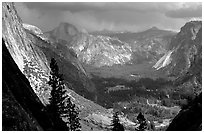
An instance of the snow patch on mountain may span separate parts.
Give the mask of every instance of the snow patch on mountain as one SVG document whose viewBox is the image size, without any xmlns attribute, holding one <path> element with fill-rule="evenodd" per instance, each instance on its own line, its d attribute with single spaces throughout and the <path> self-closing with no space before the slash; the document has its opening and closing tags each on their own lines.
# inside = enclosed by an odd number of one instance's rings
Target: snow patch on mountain
<svg viewBox="0 0 204 133">
<path fill-rule="evenodd" d="M 159 61 L 157 61 L 157 63 L 152 67 L 158 70 L 170 64 L 172 59 L 171 56 L 171 55 L 174 51 L 175 50 L 170 51 L 172 50 L 168 51 L 162 58 L 161 57 Z"/>
<path fill-rule="evenodd" d="M 33 32 L 34 34 L 39 35 L 44 33 L 37 27 L 29 24 L 23 23 L 23 27 L 28 30 Z"/>
<path fill-rule="evenodd" d="M 40 31 L 42 30 L 37 27 L 36 26 L 24 23 L 22 24 L 23 26 L 23 28 L 29 31 L 38 37 L 47 42 L 50 42 L 47 36 L 42 33 L 44 32 Z"/>
</svg>

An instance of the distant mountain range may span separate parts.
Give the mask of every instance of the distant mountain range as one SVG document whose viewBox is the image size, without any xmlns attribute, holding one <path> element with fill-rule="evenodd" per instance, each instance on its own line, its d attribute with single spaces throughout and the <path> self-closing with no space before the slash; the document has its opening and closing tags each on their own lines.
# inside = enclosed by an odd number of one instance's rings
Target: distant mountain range
<svg viewBox="0 0 204 133">
<path fill-rule="evenodd" d="M 84 63 L 90 64 L 96 66 L 102 66 L 106 65 L 110 66 L 114 64 L 121 64 L 125 63 L 130 60 L 131 52 L 130 47 L 126 44 L 117 39 L 113 39 L 109 37 L 100 36 L 96 36 L 90 35 L 87 33 L 80 32 L 76 27 L 67 23 L 61 23 L 58 27 L 53 30 L 44 34 L 51 40 L 51 43 L 55 43 L 58 42 L 62 45 L 64 45 L 68 48 L 73 49 L 77 56 L 80 61 Z M 111 43 L 115 41 L 115 45 Z"/>
<path fill-rule="evenodd" d="M 58 27 L 51 31 L 40 35 L 42 39 L 47 40 L 54 47 L 61 50 L 55 50 L 56 53 L 64 57 L 71 57 L 66 55 L 67 51 L 72 51 L 71 53 L 82 63 L 92 66 L 96 67 L 107 66 L 112 66 L 116 64 L 124 65 L 129 64 L 139 64 L 145 62 L 153 62 L 153 68 L 158 71 L 163 71 L 167 75 L 175 77 L 180 77 L 184 75 L 190 71 L 194 74 L 196 70 L 190 70 L 194 68 L 195 64 L 199 64 L 196 66 L 201 66 L 201 38 L 201 33 L 202 29 L 200 21 L 192 21 L 187 23 L 182 27 L 180 32 L 177 34 L 171 31 L 161 30 L 156 27 L 152 27 L 152 28 L 142 32 L 137 33 L 133 33 L 127 32 L 121 33 L 108 32 L 106 31 L 102 33 L 96 33 L 91 35 L 86 32 L 82 32 L 73 25 L 66 23 L 61 23 Z M 33 27 L 35 26 L 30 26 L 30 28 L 23 26 L 28 30 L 33 32 Z M 79 65 L 81 70 L 86 73 L 82 66 Z M 200 81 L 199 75 L 195 77 Z"/>
<path fill-rule="evenodd" d="M 176 34 L 174 32 L 170 31 L 161 30 L 155 27 L 142 32 L 137 33 L 125 32 L 117 32 L 107 31 L 95 32 L 91 33 L 83 32 L 78 29 L 73 25 L 66 23 L 62 23 L 57 27 L 49 32 L 43 34 L 53 43 L 59 43 L 73 49 L 77 55 L 78 59 L 83 63 L 98 67 L 105 66 L 111 66 L 115 64 L 124 64 L 128 63 L 129 64 L 133 63 L 136 64 L 141 63 L 147 61 L 154 61 L 161 57 L 167 50 L 171 37 Z"/>
<path fill-rule="evenodd" d="M 107 30 L 103 31 L 93 32 L 89 34 L 96 35 L 102 35 L 106 36 L 115 37 L 122 41 L 129 43 L 133 41 L 138 40 L 156 37 L 167 36 L 175 35 L 176 33 L 172 31 L 164 30 L 160 29 L 156 27 L 153 27 L 144 31 L 136 32 L 131 32 L 125 31 L 127 32 L 122 32 L 106 31 Z"/>
<path fill-rule="evenodd" d="M 113 112 L 95 103 L 98 99 L 96 92 L 102 92 L 101 90 L 97 91 L 96 84 L 94 84 L 91 76 L 84 67 L 84 64 L 90 67 L 95 67 L 102 70 L 105 65 L 109 68 L 114 68 L 114 64 L 122 66 L 127 70 L 131 64 L 135 65 L 133 68 L 137 65 L 144 63 L 151 64 L 154 70 L 159 72 L 161 71 L 170 77 L 174 77 L 172 81 L 174 86 L 180 92 L 187 91 L 191 94 L 199 96 L 192 105 L 182 110 L 177 117 L 173 120 L 169 130 L 180 129 L 186 129 L 185 124 L 181 124 L 189 120 L 188 114 L 195 112 L 199 112 L 194 116 L 200 119 L 202 114 L 201 101 L 202 81 L 202 23 L 198 21 L 192 21 L 185 24 L 181 29 L 179 33 L 175 33 L 171 31 L 162 30 L 155 27 L 145 31 L 137 33 L 125 32 L 118 32 L 88 33 L 75 27 L 76 26 L 66 23 L 62 23 L 57 27 L 50 31 L 45 33 L 35 26 L 27 24 L 23 24 L 15 9 L 14 3 L 3 3 L 2 8 L 2 31 L 3 63 L 2 61 L 3 70 L 2 103 L 3 107 L 2 114 L 3 118 L 2 123 L 4 130 L 52 130 L 52 119 L 47 116 L 45 106 L 49 103 L 49 99 L 51 88 L 47 85 L 50 70 L 49 66 L 50 60 L 53 56 L 57 60 L 60 70 L 66 83 L 66 87 L 69 96 L 79 109 L 82 126 L 82 130 L 109 130 Z M 124 115 L 120 115 L 121 120 L 125 127 L 134 127 L 139 123 L 130 121 Z M 188 129 L 200 130 L 202 125 L 200 120 L 194 119 L 192 126 L 187 123 Z M 132 75 L 141 78 L 139 74 L 135 73 Z M 109 94 L 106 94 L 101 101 L 107 98 Z M 151 79 L 147 79 L 151 87 Z M 118 80 L 118 85 L 123 82 Z M 114 85 L 111 80 L 109 85 Z M 142 91 L 147 91 L 144 86 Z M 180 123 L 182 128 L 177 127 Z M 134 81 L 129 83 L 136 83 L 136 79 Z M 104 80 L 98 80 L 98 84 L 99 82 Z M 142 67 L 146 67 L 144 64 Z"/>
</svg>

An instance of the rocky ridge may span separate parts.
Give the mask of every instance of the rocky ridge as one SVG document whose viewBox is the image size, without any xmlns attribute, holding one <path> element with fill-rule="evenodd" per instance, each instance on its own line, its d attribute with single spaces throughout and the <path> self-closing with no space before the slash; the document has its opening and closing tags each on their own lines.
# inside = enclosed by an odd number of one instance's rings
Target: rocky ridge
<svg viewBox="0 0 204 133">
<path fill-rule="evenodd" d="M 37 34 L 41 32 L 35 32 L 35 27 L 33 32 L 28 32 L 28 26 L 26 29 L 23 26 L 22 21 L 19 17 L 15 9 L 14 3 L 3 3 L 2 13 L 2 27 L 3 41 L 5 45 L 4 52 L 8 48 L 7 56 L 5 53 L 4 56 L 6 61 L 10 55 L 11 57 L 8 59 L 12 59 L 13 63 L 9 64 L 9 68 L 10 67 L 13 67 L 15 63 L 17 67 L 15 67 L 17 74 L 10 75 L 11 81 L 7 80 L 3 87 L 6 91 L 12 90 L 12 94 L 15 100 L 15 102 L 10 103 L 9 107 L 15 103 L 19 104 L 24 111 L 22 114 L 28 113 L 30 118 L 35 119 L 34 123 L 41 123 L 39 124 L 33 124 L 28 118 L 21 120 L 24 122 L 28 120 L 28 123 L 34 127 L 24 130 L 52 130 L 52 125 L 48 125 L 53 122 L 49 122 L 49 118 L 44 118 L 47 116 L 43 114 L 41 118 L 39 114 L 47 113 L 43 111 L 45 106 L 49 102 L 48 100 L 50 89 L 47 83 L 49 75 L 49 58 L 53 55 L 56 57 L 59 65 L 63 62 L 67 65 L 63 66 L 72 70 L 68 70 L 72 76 L 82 75 L 84 77 L 76 77 L 80 82 L 86 80 L 85 70 L 84 73 L 80 66 L 80 64 L 72 52 L 67 52 L 66 56 L 62 57 L 63 51 L 61 54 L 53 52 L 57 49 L 50 50 L 53 48 L 52 44 L 48 43 L 38 36 L 34 34 Z M 90 130 L 91 127 L 86 124 L 85 119 L 88 115 L 95 114 L 102 113 L 107 114 L 112 112 L 79 95 L 75 91 L 71 80 L 67 80 L 67 85 L 66 87 L 68 95 L 70 96 L 72 101 L 76 104 L 80 111 L 80 115 L 82 126 L 82 130 Z M 3 120 L 3 125 L 5 125 L 5 122 L 11 120 L 8 116 L 7 118 Z M 100 123 L 99 125 L 97 122 L 92 124 L 98 130 Z M 16 85 L 21 83 L 27 86 L 22 88 Z M 8 67 L 4 66 L 5 72 L 8 71 L 9 74 L 12 69 L 6 69 Z M 5 98 L 4 101 L 3 106 L 8 106 L 6 101 L 9 99 Z M 15 128 L 8 128 L 11 130 L 22 130 L 22 127 L 14 129 Z M 25 79 L 21 82 L 20 78 L 16 78 L 19 75 Z M 4 72 L 4 79 L 9 79 L 5 74 Z M 17 83 L 14 87 L 11 82 Z M 88 117 L 86 120 L 91 123 L 91 121 Z M 59 69 L 64 69 L 61 65 Z M 3 95 L 6 95 L 5 91 L 4 91 Z M 29 27 L 30 30 L 34 27 Z M 32 114 L 29 114 L 30 110 Z M 19 113 L 16 109 L 15 111 Z M 66 60 L 63 58 L 66 57 Z M 72 79 L 72 77 L 69 78 Z M 40 119 L 43 118 L 43 120 Z"/>
<path fill-rule="evenodd" d="M 27 33 L 25 31 L 22 25 L 22 20 L 17 16 L 17 12 L 13 4 L 3 4 L 2 25 L 2 35 L 6 45 L 11 55 L 21 71 L 23 73 L 26 75 L 25 66 L 31 66 L 35 68 L 34 70 L 35 72 L 27 77 L 30 82 L 32 87 L 36 93 L 44 103 L 47 103 L 45 98 L 40 95 L 45 92 L 46 92 L 44 87 L 49 88 L 46 84 L 47 79 L 48 81 L 49 68 L 47 63 L 47 59 L 42 51 L 41 51 L 34 45 L 35 41 L 35 40 L 31 39 Z"/>
<path fill-rule="evenodd" d="M 167 73 L 171 74 L 178 75 L 185 72 L 189 69 L 192 64 L 192 62 L 195 58 L 194 59 L 195 56 L 200 54 L 201 42 L 196 41 L 202 33 L 202 32 L 199 31 L 202 30 L 202 26 L 201 21 L 193 21 L 186 23 L 181 29 L 179 33 L 174 37 L 173 37 L 169 46 L 169 49 L 168 54 L 163 56 L 153 67 L 157 69 L 158 70 L 162 68 L 167 68 L 169 72 Z M 165 62 L 168 61 L 168 63 Z"/>
<path fill-rule="evenodd" d="M 57 42 L 58 43 L 65 46 L 65 47 L 73 49 L 73 50 L 80 61 L 84 63 L 89 64 L 100 67 L 103 66 L 108 65 L 106 66 L 111 66 L 114 64 L 123 64 L 127 62 L 131 59 L 131 51 L 130 46 L 126 43 L 119 41 L 121 40 L 111 38 L 106 36 L 95 36 L 91 35 L 86 32 L 79 31 L 75 26 L 67 23 L 61 23 L 60 25 L 51 31 L 50 32 L 46 32 L 45 34 L 49 39 L 53 43 Z"/>
<path fill-rule="evenodd" d="M 44 33 L 49 39 L 52 43 L 56 42 L 74 50 L 79 60 L 84 63 L 87 64 L 98 67 L 107 66 L 112 66 L 115 64 L 119 64 L 121 65 L 135 63 L 135 64 L 140 63 L 146 61 L 154 61 L 165 53 L 170 39 L 175 33 L 169 31 L 165 31 L 158 29 L 153 28 L 143 32 L 137 33 L 112 33 L 100 34 L 83 32 L 78 29 L 73 25 L 66 23 L 61 23 L 60 25 L 51 31 Z M 124 35 L 127 38 L 123 38 Z"/>
</svg>

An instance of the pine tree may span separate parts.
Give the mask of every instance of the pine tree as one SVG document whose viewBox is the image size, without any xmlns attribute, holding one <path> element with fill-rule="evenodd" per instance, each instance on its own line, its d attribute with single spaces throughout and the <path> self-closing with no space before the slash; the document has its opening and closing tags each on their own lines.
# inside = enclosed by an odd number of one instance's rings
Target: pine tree
<svg viewBox="0 0 204 133">
<path fill-rule="evenodd" d="M 75 104 L 72 103 L 70 98 L 68 96 L 65 104 L 66 105 L 66 109 L 65 111 L 66 113 L 62 116 L 66 117 L 69 125 L 69 129 L 72 131 L 80 131 L 81 127 L 79 120 L 80 120 L 78 116 L 79 114 L 77 110 L 76 109 Z"/>
<path fill-rule="evenodd" d="M 62 76 L 63 75 L 59 74 L 59 69 L 57 63 L 54 58 L 51 59 L 50 68 L 51 70 L 49 79 L 48 83 L 51 87 L 52 88 L 51 93 L 51 97 L 49 99 L 50 104 L 48 106 L 48 111 L 52 118 L 53 118 L 54 126 L 55 130 L 69 130 L 68 126 L 67 128 L 67 123 L 66 123 L 62 120 L 61 116 L 63 109 L 63 102 L 62 102 L 65 98 L 65 93 L 63 81 Z"/>
<path fill-rule="evenodd" d="M 124 131 L 124 127 L 121 123 L 120 125 L 120 122 L 118 115 L 118 112 L 116 112 L 113 114 L 112 127 L 113 125 L 112 131 Z"/>
<path fill-rule="evenodd" d="M 145 131 L 147 128 L 147 123 L 145 118 L 143 114 L 142 115 L 141 111 L 137 117 L 137 121 L 138 120 L 140 125 L 139 126 L 139 131 Z"/>
<path fill-rule="evenodd" d="M 59 69 L 57 63 L 53 57 L 51 60 L 50 67 L 51 69 L 49 81 L 48 83 L 51 87 L 52 88 L 51 93 L 51 97 L 49 98 L 50 104 L 48 105 L 48 109 L 54 118 L 55 125 L 57 130 L 72 130 L 70 131 L 80 130 L 81 127 L 79 121 L 78 113 L 75 109 L 75 106 L 71 101 L 68 95 L 66 95 L 66 92 L 65 85 L 63 82 L 62 74 L 59 74 Z M 64 118 L 68 121 L 65 122 L 61 119 Z"/>
</svg>

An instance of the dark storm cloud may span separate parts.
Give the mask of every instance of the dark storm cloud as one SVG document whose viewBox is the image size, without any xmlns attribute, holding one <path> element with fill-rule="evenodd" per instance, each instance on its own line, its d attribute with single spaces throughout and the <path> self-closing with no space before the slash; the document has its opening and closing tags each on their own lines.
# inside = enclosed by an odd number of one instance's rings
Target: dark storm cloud
<svg viewBox="0 0 204 133">
<path fill-rule="evenodd" d="M 69 2 L 65 3 L 59 2 L 53 3 L 47 3 L 16 3 L 17 10 L 24 23 L 32 24 L 40 28 L 44 31 L 48 31 L 54 29 L 61 22 L 67 22 L 79 27 L 86 29 L 88 31 L 102 30 L 125 31 L 134 31 L 134 32 L 143 30 L 153 26 L 157 26 L 160 28 L 175 30 L 179 30 L 181 26 L 191 19 L 197 17 L 201 18 L 201 13 L 202 3 L 177 3 L 147 2 L 136 2 L 132 3 L 128 2 L 107 2 L 109 3 L 101 2 Z"/>
<path fill-rule="evenodd" d="M 28 2 L 30 3 L 25 3 L 28 8 L 32 9 L 49 10 L 68 11 L 72 12 L 91 11 L 107 11 L 120 10 L 129 11 L 146 12 L 156 12 L 166 10 L 166 5 L 169 3 L 156 2 L 158 3 L 152 2 L 112 2 L 107 2 L 109 3 L 101 2 L 66 2 L 68 3 L 61 2 L 57 3 L 53 2 L 46 3 L 48 2 L 43 2 L 39 3 L 35 2 Z"/>
<path fill-rule="evenodd" d="M 166 16 L 174 18 L 185 18 L 198 17 L 202 17 L 202 5 L 199 5 L 195 8 L 190 8 L 192 7 L 185 8 L 174 10 L 173 10 L 166 12 Z"/>
<path fill-rule="evenodd" d="M 77 12 L 89 10 L 104 10 L 104 9 L 100 7 L 94 6 L 91 4 L 80 3 L 76 2 L 78 3 L 66 2 L 68 3 L 61 2 L 57 3 L 51 2 L 44 2 L 40 3 L 34 2 L 28 2 L 30 3 L 25 3 L 28 8 L 33 9 L 47 10 L 51 10 L 66 11 Z"/>
</svg>

